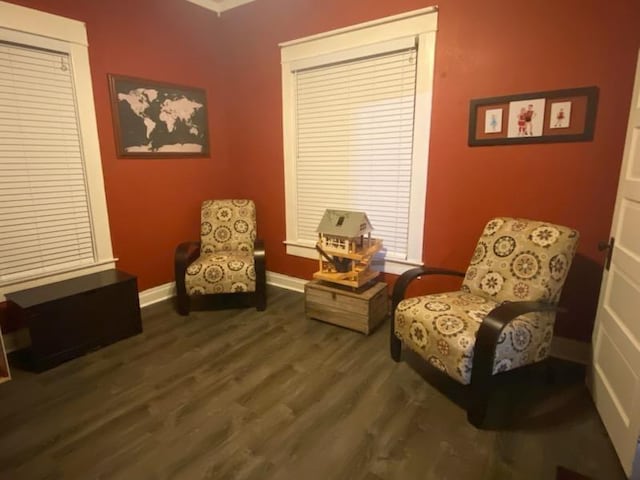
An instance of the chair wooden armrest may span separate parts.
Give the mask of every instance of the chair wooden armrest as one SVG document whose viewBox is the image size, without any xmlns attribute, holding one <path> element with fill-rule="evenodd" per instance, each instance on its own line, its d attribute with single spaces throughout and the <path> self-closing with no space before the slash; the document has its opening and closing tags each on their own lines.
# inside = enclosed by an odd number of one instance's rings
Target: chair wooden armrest
<svg viewBox="0 0 640 480">
<path fill-rule="evenodd" d="M 258 311 L 263 311 L 266 307 L 266 254 L 263 239 L 256 239 L 254 242 L 254 263 L 256 278 L 256 307 Z"/>
<path fill-rule="evenodd" d="M 184 315 L 188 314 L 189 308 L 189 298 L 186 291 L 185 280 L 185 276 L 188 266 L 200 256 L 200 251 L 201 243 L 194 241 L 180 243 L 175 250 L 174 263 L 174 269 L 178 310 L 180 314 Z"/>
<path fill-rule="evenodd" d="M 496 349 L 501 333 L 507 325 L 521 315 L 536 312 L 548 312 L 567 311 L 565 309 L 549 303 L 530 301 L 519 301 L 515 302 L 507 302 L 497 306 L 489 312 L 482 322 L 476 336 L 471 377 L 472 405 L 468 412 L 468 420 L 479 429 L 483 423 L 492 380 Z"/>
</svg>

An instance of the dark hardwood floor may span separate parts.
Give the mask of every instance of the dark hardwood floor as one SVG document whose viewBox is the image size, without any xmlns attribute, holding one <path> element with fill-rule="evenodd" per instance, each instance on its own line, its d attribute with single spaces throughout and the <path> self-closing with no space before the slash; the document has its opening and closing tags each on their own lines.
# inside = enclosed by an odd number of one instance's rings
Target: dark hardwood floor
<svg viewBox="0 0 640 480">
<path fill-rule="evenodd" d="M 559 465 L 594 479 L 613 480 L 625 478 L 585 388 L 582 374 L 572 365 L 556 363 L 557 379 L 552 385 L 533 379 L 515 390 L 530 401 L 518 404 L 513 413 L 520 418 L 510 429 L 479 431 L 467 423 L 464 409 L 424 381 L 418 370 L 405 363 L 395 364 L 388 356 L 388 323 L 369 336 L 304 318 L 303 295 L 270 287 L 268 308 L 264 313 L 251 309 L 192 312 L 188 318 L 177 315 L 169 301 L 143 309 L 143 334 L 114 344 L 38 375 L 13 368 L 14 379 L 0 386 L 0 479 L 247 479 L 452 479 L 553 479 Z"/>
</svg>

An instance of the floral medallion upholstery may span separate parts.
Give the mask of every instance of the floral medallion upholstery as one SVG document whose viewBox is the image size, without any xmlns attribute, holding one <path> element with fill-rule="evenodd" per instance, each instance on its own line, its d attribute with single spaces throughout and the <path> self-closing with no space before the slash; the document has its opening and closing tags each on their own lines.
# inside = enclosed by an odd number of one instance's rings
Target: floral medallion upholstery
<svg viewBox="0 0 640 480">
<path fill-rule="evenodd" d="M 256 276 L 253 253 L 256 234 L 256 214 L 254 202 L 250 200 L 210 200 L 203 202 L 201 209 L 201 256 L 190 264 L 186 271 L 185 280 L 186 291 L 190 295 L 243 292 L 254 292 L 256 288 Z"/>
<path fill-rule="evenodd" d="M 496 218 L 488 222 L 476 247 L 460 291 L 405 299 L 398 304 L 395 314 L 395 335 L 427 361 L 463 384 L 471 383 L 471 370 L 476 334 L 482 321 L 493 308 L 506 301 L 540 301 L 556 305 L 577 246 L 578 233 L 566 227 L 530 220 L 506 218 Z M 524 314 L 510 322 L 501 333 L 496 350 L 493 374 L 539 361 L 548 356 L 555 318 L 554 312 Z"/>
<path fill-rule="evenodd" d="M 476 247 L 466 274 L 462 289 L 470 293 L 487 296 L 499 302 L 518 300 L 557 302 L 577 246 L 578 235 L 576 231 L 563 226 L 529 220 L 505 218 L 495 218 L 488 222 Z"/>
</svg>

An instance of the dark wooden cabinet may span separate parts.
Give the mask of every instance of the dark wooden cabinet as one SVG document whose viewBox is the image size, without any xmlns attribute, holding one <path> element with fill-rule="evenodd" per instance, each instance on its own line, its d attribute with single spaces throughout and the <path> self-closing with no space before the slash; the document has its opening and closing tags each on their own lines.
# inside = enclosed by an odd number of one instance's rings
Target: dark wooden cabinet
<svg viewBox="0 0 640 480">
<path fill-rule="evenodd" d="M 88 352 L 142 332 L 140 311 L 136 277 L 117 270 L 105 271 L 26 290 L 6 294 L 6 298 L 9 303 L 9 314 L 21 316 L 30 333 L 31 343 L 28 360 L 34 370 L 39 371 L 48 369 Z"/>
<path fill-rule="evenodd" d="M 5 382 L 11 379 L 10 369 L 9 368 L 9 364 L 7 358 L 6 350 L 4 346 L 4 341 L 2 337 L 2 333 L 0 329 L 0 384 Z"/>
</svg>

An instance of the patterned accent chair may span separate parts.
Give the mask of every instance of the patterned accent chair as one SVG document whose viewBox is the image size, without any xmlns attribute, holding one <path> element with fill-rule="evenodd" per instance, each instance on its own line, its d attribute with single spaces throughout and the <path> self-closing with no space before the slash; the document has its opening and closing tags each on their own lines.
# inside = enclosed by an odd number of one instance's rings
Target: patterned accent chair
<svg viewBox="0 0 640 480">
<path fill-rule="evenodd" d="M 461 384 L 471 386 L 471 399 L 467 413 L 469 421 L 480 428 L 483 424 L 493 383 L 497 374 L 541 361 L 549 355 L 558 301 L 577 246 L 579 233 L 569 228 L 544 222 L 510 218 L 494 218 L 488 222 L 478 242 L 466 273 L 436 268 L 420 267 L 409 270 L 400 276 L 394 287 L 393 295 L 390 343 L 391 357 L 400 362 L 403 344 L 433 366 Z M 424 275 L 452 275 L 464 277 L 460 291 L 404 299 L 406 290 L 412 281 Z"/>
<path fill-rule="evenodd" d="M 265 253 L 262 241 L 256 239 L 256 209 L 253 201 L 244 199 L 232 200 L 208 200 L 203 202 L 201 208 L 201 242 L 184 242 L 178 246 L 175 253 L 175 276 L 178 310 L 180 314 L 187 315 L 190 310 L 190 297 L 203 295 L 238 294 L 248 296 L 252 299 L 252 303 L 260 312 L 266 308 L 266 290 Z"/>
</svg>

